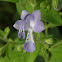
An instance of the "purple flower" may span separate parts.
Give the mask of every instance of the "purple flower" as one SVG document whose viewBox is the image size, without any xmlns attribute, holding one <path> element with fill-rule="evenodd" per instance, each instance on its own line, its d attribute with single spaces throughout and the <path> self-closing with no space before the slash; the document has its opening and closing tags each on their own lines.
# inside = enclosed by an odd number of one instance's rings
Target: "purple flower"
<svg viewBox="0 0 62 62">
<path fill-rule="evenodd" d="M 26 40 L 24 46 L 25 51 L 28 52 L 34 52 L 35 50 L 35 43 L 33 39 L 33 34 L 32 33 L 33 31 L 37 33 L 39 33 L 43 31 L 44 30 L 45 30 L 44 24 L 41 20 L 40 22 L 42 15 L 41 11 L 37 10 L 35 11 L 31 14 L 25 10 L 23 10 L 21 14 L 21 19 L 23 20 L 19 20 L 12 26 L 16 29 L 19 30 L 18 35 L 19 39 L 22 35 L 24 39 L 25 37 L 25 31 L 28 30 L 28 32 Z"/>
</svg>

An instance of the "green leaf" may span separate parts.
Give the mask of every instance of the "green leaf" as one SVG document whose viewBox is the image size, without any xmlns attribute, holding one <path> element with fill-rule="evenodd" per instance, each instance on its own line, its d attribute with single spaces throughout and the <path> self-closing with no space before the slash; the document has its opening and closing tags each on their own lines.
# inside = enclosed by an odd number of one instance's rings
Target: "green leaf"
<svg viewBox="0 0 62 62">
<path fill-rule="evenodd" d="M 41 9 L 42 15 L 42 20 L 49 22 L 56 25 L 61 25 L 62 23 L 61 17 L 60 16 L 58 12 L 52 8 L 53 9 L 48 10 L 50 11 L 43 9 Z"/>
<path fill-rule="evenodd" d="M 33 8 L 31 2 L 24 0 L 19 0 L 18 4 L 17 2 L 16 4 L 17 10 L 20 15 L 21 15 L 22 10 L 26 10 L 31 13 L 33 12 Z"/>
<path fill-rule="evenodd" d="M 5 58 L 1 58 L 1 62 L 11 62 L 11 60 L 9 60 L 9 59 L 6 55 Z"/>
<path fill-rule="evenodd" d="M 52 55 L 50 61 L 51 62 L 62 62 L 62 42 L 61 42 L 57 44 L 51 49 L 51 53 Z"/>
<path fill-rule="evenodd" d="M 36 4 L 34 9 L 40 9 L 40 3 L 46 0 L 39 0 Z"/>
<path fill-rule="evenodd" d="M 61 37 L 60 33 L 59 28 L 55 27 L 54 28 L 50 28 L 49 33 L 49 35 L 54 35 L 52 36 L 58 39 Z"/>
<path fill-rule="evenodd" d="M 23 52 L 24 48 L 23 49 L 24 45 L 24 44 L 20 45 L 17 45 L 14 50 L 16 51 Z"/>
<path fill-rule="evenodd" d="M 15 51 L 11 51 L 10 53 L 10 57 L 6 56 L 3 58 L 1 58 L 1 62 L 24 62 L 24 59 L 23 54 L 22 54 L 19 52 Z"/>
<path fill-rule="evenodd" d="M 25 10 L 25 6 L 27 1 L 25 0 L 20 0 L 18 1 L 20 2 L 16 3 L 16 7 L 19 14 L 21 15 L 22 10 Z"/>
<path fill-rule="evenodd" d="M 35 61 L 36 62 L 45 62 L 45 60 L 43 56 L 39 55 L 38 55 Z"/>
<path fill-rule="evenodd" d="M 5 32 L 0 29 L 0 37 L 3 38 L 4 38 L 5 34 Z"/>
<path fill-rule="evenodd" d="M 12 51 L 10 54 L 11 62 L 24 62 L 24 54 L 21 53 L 16 51 Z"/>
<path fill-rule="evenodd" d="M 9 34 L 10 30 L 10 28 L 8 27 L 6 27 L 5 30 L 4 30 L 7 35 Z"/>
<path fill-rule="evenodd" d="M 25 50 L 22 52 L 13 50 L 12 47 L 12 45 L 10 44 L 8 44 L 8 47 L 6 51 L 6 56 L 0 60 L 3 62 L 8 62 L 8 60 L 11 62 L 34 62 L 39 53 L 41 48 L 41 44 L 37 42 L 35 43 L 36 47 L 36 49 L 33 53 L 27 52 L 26 54 Z M 29 56 L 29 60 L 28 58 Z"/>
<path fill-rule="evenodd" d="M 19 0 L 0 0 L 0 1 L 4 1 L 13 2 L 14 3 L 19 2 Z"/>
<path fill-rule="evenodd" d="M 26 6 L 26 10 L 30 13 L 34 12 L 33 11 L 33 7 L 34 8 L 31 4 L 31 2 L 27 1 Z"/>
<path fill-rule="evenodd" d="M 5 37 L 6 39 L 10 31 L 10 29 L 11 28 L 7 27 L 4 29 L 5 35 Z"/>
<path fill-rule="evenodd" d="M 6 50 L 6 55 L 9 57 L 11 50 L 12 52 L 13 45 L 10 43 L 8 43 Z"/>
<path fill-rule="evenodd" d="M 0 47 L 0 54 L 1 56 L 4 52 L 7 46 L 7 44 L 6 44 L 2 47 Z"/>
<path fill-rule="evenodd" d="M 39 41 L 43 40 L 41 41 L 45 40 L 45 36 L 44 33 L 40 32 L 41 33 L 35 33 L 34 31 L 34 40 L 37 41 L 35 40 Z"/>
<path fill-rule="evenodd" d="M 0 37 L 6 39 L 10 31 L 10 28 L 8 27 L 6 27 L 3 32 L 3 30 L 0 30 Z"/>
</svg>

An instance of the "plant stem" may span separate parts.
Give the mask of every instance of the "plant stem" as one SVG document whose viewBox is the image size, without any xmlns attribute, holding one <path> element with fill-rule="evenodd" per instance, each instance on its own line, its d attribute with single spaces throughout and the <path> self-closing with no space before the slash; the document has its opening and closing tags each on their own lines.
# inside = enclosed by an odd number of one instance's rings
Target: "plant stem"
<svg viewBox="0 0 62 62">
<path fill-rule="evenodd" d="M 47 37 L 48 33 L 48 27 L 46 21 L 45 23 L 45 34 Z"/>
<path fill-rule="evenodd" d="M 61 41 L 52 46 L 53 49 L 55 47 L 62 43 L 62 39 Z"/>
<path fill-rule="evenodd" d="M 62 16 L 62 12 L 59 12 L 60 16 Z"/>
<path fill-rule="evenodd" d="M 34 4 L 36 4 L 36 0 L 34 0 Z"/>
<path fill-rule="evenodd" d="M 0 38 L 0 40 L 4 41 L 5 42 L 10 43 L 16 45 L 18 44 L 12 41 L 13 42 L 11 42 L 7 40 Z"/>
</svg>

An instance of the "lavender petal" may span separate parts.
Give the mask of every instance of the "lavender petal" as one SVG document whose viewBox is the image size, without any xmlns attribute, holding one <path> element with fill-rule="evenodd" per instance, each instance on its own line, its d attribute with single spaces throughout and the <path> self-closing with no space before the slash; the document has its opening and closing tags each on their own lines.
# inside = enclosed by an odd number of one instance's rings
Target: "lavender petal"
<svg viewBox="0 0 62 62">
<path fill-rule="evenodd" d="M 29 27 L 33 27 L 34 25 L 34 16 L 32 15 L 30 13 L 26 19 L 27 20 L 27 24 Z"/>
<path fill-rule="evenodd" d="M 25 39 L 25 32 L 23 32 L 22 37 L 23 35 L 23 39 Z"/>
<path fill-rule="evenodd" d="M 18 34 L 18 38 L 22 38 L 21 37 L 23 33 L 19 31 Z"/>
<path fill-rule="evenodd" d="M 34 32 L 39 33 L 43 31 L 44 29 L 45 31 L 44 23 L 41 21 L 37 21 L 33 29 Z"/>
<path fill-rule="evenodd" d="M 25 16 L 29 14 L 30 13 L 25 10 L 23 10 L 21 14 L 21 17 L 22 21 L 25 17 Z"/>
<path fill-rule="evenodd" d="M 22 20 L 18 20 L 18 22 L 17 20 L 13 26 L 15 29 L 19 30 L 21 26 Z"/>
<path fill-rule="evenodd" d="M 25 42 L 24 47 L 25 51 L 28 52 L 34 52 L 35 50 L 35 43 L 31 41 L 27 42 Z"/>
<path fill-rule="evenodd" d="M 37 20 L 41 20 L 42 14 L 40 10 L 37 10 L 32 13 L 32 15 L 34 16 L 35 22 Z"/>
</svg>

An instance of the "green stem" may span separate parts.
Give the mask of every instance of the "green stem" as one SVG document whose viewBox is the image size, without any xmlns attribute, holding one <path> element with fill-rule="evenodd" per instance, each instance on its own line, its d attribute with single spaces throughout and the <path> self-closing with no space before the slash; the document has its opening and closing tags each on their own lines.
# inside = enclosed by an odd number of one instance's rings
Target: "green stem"
<svg viewBox="0 0 62 62">
<path fill-rule="evenodd" d="M 42 47 L 41 50 L 43 56 L 45 60 L 45 62 L 48 62 L 49 57 L 48 54 L 46 54 L 45 50 L 44 52 L 44 47 Z"/>
<path fill-rule="evenodd" d="M 48 28 L 45 28 L 45 34 L 47 37 L 48 33 Z"/>
<path fill-rule="evenodd" d="M 48 33 L 48 27 L 46 21 L 45 23 L 45 34 L 47 37 Z"/>
<path fill-rule="evenodd" d="M 59 13 L 62 17 L 62 12 L 60 12 Z"/>
<path fill-rule="evenodd" d="M 16 43 L 12 41 L 13 42 L 0 38 L 0 40 L 4 41 L 5 42 L 10 43 L 16 45 L 18 44 Z"/>
<path fill-rule="evenodd" d="M 62 43 L 62 39 L 61 41 L 52 46 L 53 49 L 55 47 Z"/>
<path fill-rule="evenodd" d="M 34 0 L 34 4 L 36 4 L 36 0 Z"/>
</svg>

